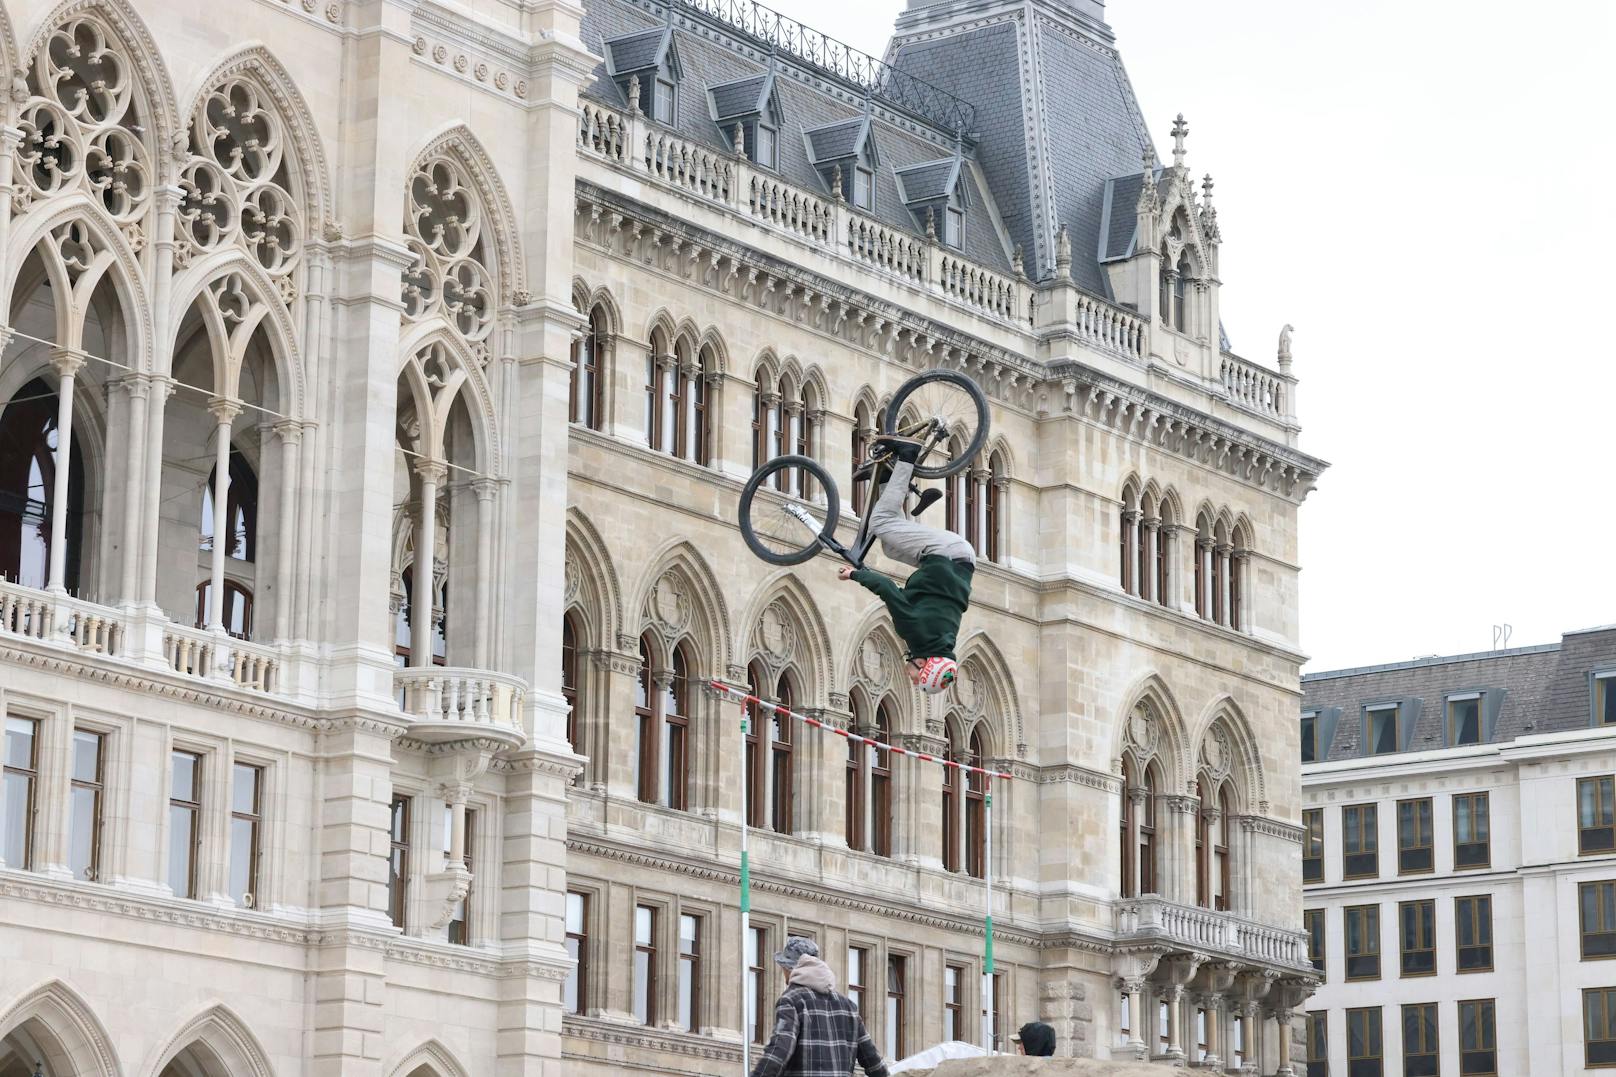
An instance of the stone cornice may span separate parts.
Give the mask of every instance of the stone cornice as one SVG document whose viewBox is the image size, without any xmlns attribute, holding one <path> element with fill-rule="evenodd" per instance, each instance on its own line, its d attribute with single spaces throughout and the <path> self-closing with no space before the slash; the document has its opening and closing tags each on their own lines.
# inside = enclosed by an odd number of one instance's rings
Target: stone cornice
<svg viewBox="0 0 1616 1077">
<path fill-rule="evenodd" d="M 1115 794 L 1121 792 L 1122 780 L 1120 776 L 1097 771 L 1074 764 L 1062 764 L 1035 768 L 1031 768 L 1036 776 L 1035 780 L 1040 784 L 1073 783 Z"/>
<path fill-rule="evenodd" d="M 739 1044 L 722 1041 L 710 1036 L 700 1036 L 676 1030 L 624 1024 L 599 1018 L 583 1017 L 569 1014 L 564 1016 L 563 1035 L 596 1042 L 734 1064 L 741 1062 L 741 1048 Z M 574 1055 L 578 1060 L 596 1062 L 601 1060 L 589 1055 Z M 712 1072 L 706 1068 L 700 1072 Z"/>
<path fill-rule="evenodd" d="M 1240 827 L 1250 832 L 1280 839 L 1300 846 L 1304 842 L 1305 832 L 1302 827 L 1265 817 L 1264 816 L 1238 816 Z"/>
</svg>

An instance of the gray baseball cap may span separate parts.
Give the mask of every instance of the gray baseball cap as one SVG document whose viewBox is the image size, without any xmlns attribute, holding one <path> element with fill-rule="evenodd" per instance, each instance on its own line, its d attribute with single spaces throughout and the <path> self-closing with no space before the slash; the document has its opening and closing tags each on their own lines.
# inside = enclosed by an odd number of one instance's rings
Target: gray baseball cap
<svg viewBox="0 0 1616 1077">
<path fill-rule="evenodd" d="M 820 953 L 816 943 L 811 939 L 793 936 L 788 938 L 783 949 L 772 956 L 775 963 L 785 969 L 790 970 L 795 968 L 799 959 L 804 956 L 820 957 Z"/>
</svg>

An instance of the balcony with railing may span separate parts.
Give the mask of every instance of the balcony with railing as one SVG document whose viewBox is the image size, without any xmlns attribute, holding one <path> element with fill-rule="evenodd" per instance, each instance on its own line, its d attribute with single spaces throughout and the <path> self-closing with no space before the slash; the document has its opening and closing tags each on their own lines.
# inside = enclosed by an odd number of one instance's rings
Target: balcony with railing
<svg viewBox="0 0 1616 1077">
<path fill-rule="evenodd" d="M 439 666 L 402 668 L 395 673 L 395 684 L 402 698 L 402 709 L 410 721 L 408 736 L 431 744 L 485 738 L 516 747 L 526 740 L 521 716 L 528 686 L 519 677 L 482 670 Z"/>
<path fill-rule="evenodd" d="M 1273 371 L 1225 350 L 1220 356 L 1219 379 L 1225 396 L 1231 404 L 1271 420 L 1283 422 L 1293 419 L 1295 414 L 1292 396 L 1296 380 L 1289 375 Z"/>
<path fill-rule="evenodd" d="M 1220 956 L 1295 970 L 1311 970 L 1305 933 L 1262 924 L 1222 912 L 1194 906 L 1184 906 L 1153 896 L 1119 900 L 1114 907 L 1116 937 L 1119 942 L 1158 943 L 1172 948 L 1211 953 Z"/>
</svg>

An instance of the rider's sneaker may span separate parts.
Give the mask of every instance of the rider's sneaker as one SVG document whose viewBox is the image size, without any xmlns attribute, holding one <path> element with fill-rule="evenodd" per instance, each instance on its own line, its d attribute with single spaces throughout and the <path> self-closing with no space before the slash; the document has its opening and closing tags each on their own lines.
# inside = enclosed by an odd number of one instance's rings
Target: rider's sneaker
<svg viewBox="0 0 1616 1077">
<path fill-rule="evenodd" d="M 889 450 L 893 459 L 900 462 L 913 464 L 917 461 L 921 447 L 921 442 L 916 439 L 889 434 L 880 436 L 875 440 L 875 445 Z"/>
<path fill-rule="evenodd" d="M 938 501 L 944 498 L 943 492 L 934 488 L 930 488 L 920 492 L 917 504 L 911 515 L 917 517 Z"/>
</svg>

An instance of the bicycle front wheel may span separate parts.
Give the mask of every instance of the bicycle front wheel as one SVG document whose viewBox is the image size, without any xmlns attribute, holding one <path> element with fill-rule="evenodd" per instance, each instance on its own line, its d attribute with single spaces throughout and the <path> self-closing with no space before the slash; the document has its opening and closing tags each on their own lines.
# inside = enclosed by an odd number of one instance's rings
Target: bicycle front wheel
<svg viewBox="0 0 1616 1077">
<path fill-rule="evenodd" d="M 925 436 L 926 432 L 934 430 L 946 431 L 950 436 L 935 447 L 914 469 L 917 476 L 934 479 L 954 475 L 965 469 L 985 445 L 989 433 L 990 417 L 986 396 L 974 380 L 960 372 L 947 369 L 932 369 L 914 376 L 900 386 L 884 413 L 883 432 Z"/>
<path fill-rule="evenodd" d="M 812 559 L 821 548 L 820 537 L 832 537 L 839 518 L 839 496 L 834 482 L 827 470 L 815 460 L 801 455 L 784 455 L 766 462 L 752 474 L 742 491 L 739 502 L 739 524 L 746 543 L 758 558 L 775 565 L 796 565 Z"/>
</svg>

